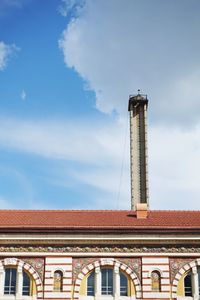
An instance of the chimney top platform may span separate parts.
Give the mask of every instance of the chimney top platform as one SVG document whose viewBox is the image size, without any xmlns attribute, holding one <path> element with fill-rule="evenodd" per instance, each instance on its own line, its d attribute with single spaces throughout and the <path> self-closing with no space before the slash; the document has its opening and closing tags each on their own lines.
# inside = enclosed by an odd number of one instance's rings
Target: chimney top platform
<svg viewBox="0 0 200 300">
<path fill-rule="evenodd" d="M 148 102 L 147 95 L 142 94 L 138 94 L 136 95 L 131 95 L 129 96 L 129 100 L 128 111 L 131 111 L 132 110 L 140 104 L 141 105 L 148 105 Z"/>
</svg>

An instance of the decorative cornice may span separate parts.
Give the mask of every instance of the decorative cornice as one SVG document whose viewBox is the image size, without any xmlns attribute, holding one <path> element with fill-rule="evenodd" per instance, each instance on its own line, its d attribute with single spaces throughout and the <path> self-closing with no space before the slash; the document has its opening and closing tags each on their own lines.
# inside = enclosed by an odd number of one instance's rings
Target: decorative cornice
<svg viewBox="0 0 200 300">
<path fill-rule="evenodd" d="M 59 246 L 61 247 L 55 246 L 1 246 L 0 248 L 0 252 L 11 252 L 15 253 L 20 252 L 28 252 L 61 253 L 123 253 L 176 253 L 189 253 L 187 254 L 194 253 L 200 253 L 200 245 L 196 247 L 152 247 L 150 246 L 142 247 L 137 246 L 137 247 L 132 246 L 134 247 L 129 246 L 125 247 L 120 247 L 112 246 L 108 247 L 96 246 L 92 247 L 86 246 Z"/>
</svg>

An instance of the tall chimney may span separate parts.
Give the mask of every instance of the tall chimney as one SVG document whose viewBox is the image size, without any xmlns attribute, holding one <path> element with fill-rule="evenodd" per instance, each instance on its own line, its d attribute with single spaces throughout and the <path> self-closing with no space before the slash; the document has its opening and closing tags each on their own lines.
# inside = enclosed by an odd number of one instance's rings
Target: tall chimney
<svg viewBox="0 0 200 300">
<path fill-rule="evenodd" d="M 128 109 L 130 113 L 130 148 L 131 170 L 131 209 L 136 211 L 138 204 L 146 204 L 147 208 L 149 206 L 148 191 L 148 176 L 147 153 L 147 110 L 148 102 L 147 95 L 140 94 L 140 90 L 138 90 L 138 94 L 134 96 L 131 95 L 129 98 L 129 104 Z"/>
</svg>

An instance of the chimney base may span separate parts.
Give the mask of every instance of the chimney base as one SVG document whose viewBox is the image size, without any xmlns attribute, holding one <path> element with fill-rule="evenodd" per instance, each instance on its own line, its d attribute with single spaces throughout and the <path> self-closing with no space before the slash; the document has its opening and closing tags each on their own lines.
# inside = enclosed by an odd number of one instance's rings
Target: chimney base
<svg viewBox="0 0 200 300">
<path fill-rule="evenodd" d="M 148 207 L 146 203 L 137 203 L 136 208 L 136 215 L 138 219 L 146 219 L 148 214 Z"/>
</svg>

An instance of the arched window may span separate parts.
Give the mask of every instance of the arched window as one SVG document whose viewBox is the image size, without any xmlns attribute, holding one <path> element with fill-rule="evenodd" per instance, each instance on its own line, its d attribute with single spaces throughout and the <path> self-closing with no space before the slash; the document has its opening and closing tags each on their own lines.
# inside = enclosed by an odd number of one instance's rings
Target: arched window
<svg viewBox="0 0 200 300">
<path fill-rule="evenodd" d="M 151 287 L 152 291 L 156 292 L 160 292 L 161 290 L 161 279 L 160 272 L 155 270 L 156 271 L 152 271 L 151 276 Z"/>
<path fill-rule="evenodd" d="M 192 262 L 191 263 L 186 265 L 189 270 L 180 277 L 179 273 L 180 275 L 181 271 L 183 273 L 184 269 L 182 268 L 179 272 L 177 276 L 178 276 L 179 274 L 179 278 L 174 277 L 176 281 L 178 278 L 178 284 L 176 290 L 177 295 L 177 299 L 189 299 L 189 297 L 192 299 L 196 299 L 196 296 L 199 300 L 200 298 L 200 266 L 198 266 L 199 262 L 199 260 Z M 192 265 L 190 269 L 188 268 L 191 264 Z"/>
<path fill-rule="evenodd" d="M 5 275 L 4 290 L 4 294 L 7 295 L 14 295 L 16 294 L 17 286 L 17 279 L 19 275 L 18 273 L 18 269 L 16 268 L 11 268 L 9 267 L 5 269 Z M 24 271 L 23 270 L 22 277 L 22 295 L 25 296 L 30 296 L 31 294 L 31 281 L 29 275 Z"/>
<path fill-rule="evenodd" d="M 62 271 L 57 270 L 57 271 L 54 272 L 54 291 L 60 292 L 62 291 L 63 275 Z"/>
<path fill-rule="evenodd" d="M 184 281 L 184 290 L 185 296 L 191 296 L 192 298 L 192 272 L 190 272 L 185 276 Z"/>
<path fill-rule="evenodd" d="M 5 275 L 4 290 L 4 294 L 7 295 L 15 295 L 16 293 L 16 283 L 17 273 L 17 269 L 15 268 L 6 268 L 5 271 Z"/>
<path fill-rule="evenodd" d="M 124 273 L 120 272 L 120 296 L 128 296 L 128 281 L 127 277 Z"/>
<path fill-rule="evenodd" d="M 113 295 L 113 269 L 109 268 L 104 268 L 101 270 L 102 278 L 102 283 L 101 287 L 102 295 Z"/>
<path fill-rule="evenodd" d="M 92 271 L 88 277 L 87 282 L 87 295 L 90 296 L 94 296 L 94 277 L 95 275 L 94 270 L 93 273 Z"/>
<path fill-rule="evenodd" d="M 39 279 L 31 266 L 20 260 L 13 258 L 6 258 L 1 261 L 0 276 L 0 285 L 1 289 L 0 294 L 0 300 L 7 299 L 28 299 L 26 300 L 36 299 L 37 289 L 35 278 L 38 279 L 40 285 L 40 279 Z M 34 273 L 34 279 L 33 276 L 33 272 Z M 30 270 L 30 274 L 29 271 L 27 271 Z"/>
<path fill-rule="evenodd" d="M 108 268 L 104 267 L 99 270 L 98 274 L 93 271 L 91 272 L 87 278 L 87 282 L 86 286 L 87 286 L 86 292 L 87 296 L 95 296 L 95 293 L 98 293 L 102 295 L 109 295 L 111 296 L 115 294 L 115 295 L 122 296 L 128 296 L 128 277 L 122 272 L 118 270 L 118 272 L 114 272 L 113 268 Z M 98 290 L 95 290 L 95 284 L 96 285 L 96 289 Z M 99 281 L 99 285 L 98 287 L 98 283 Z"/>
</svg>

